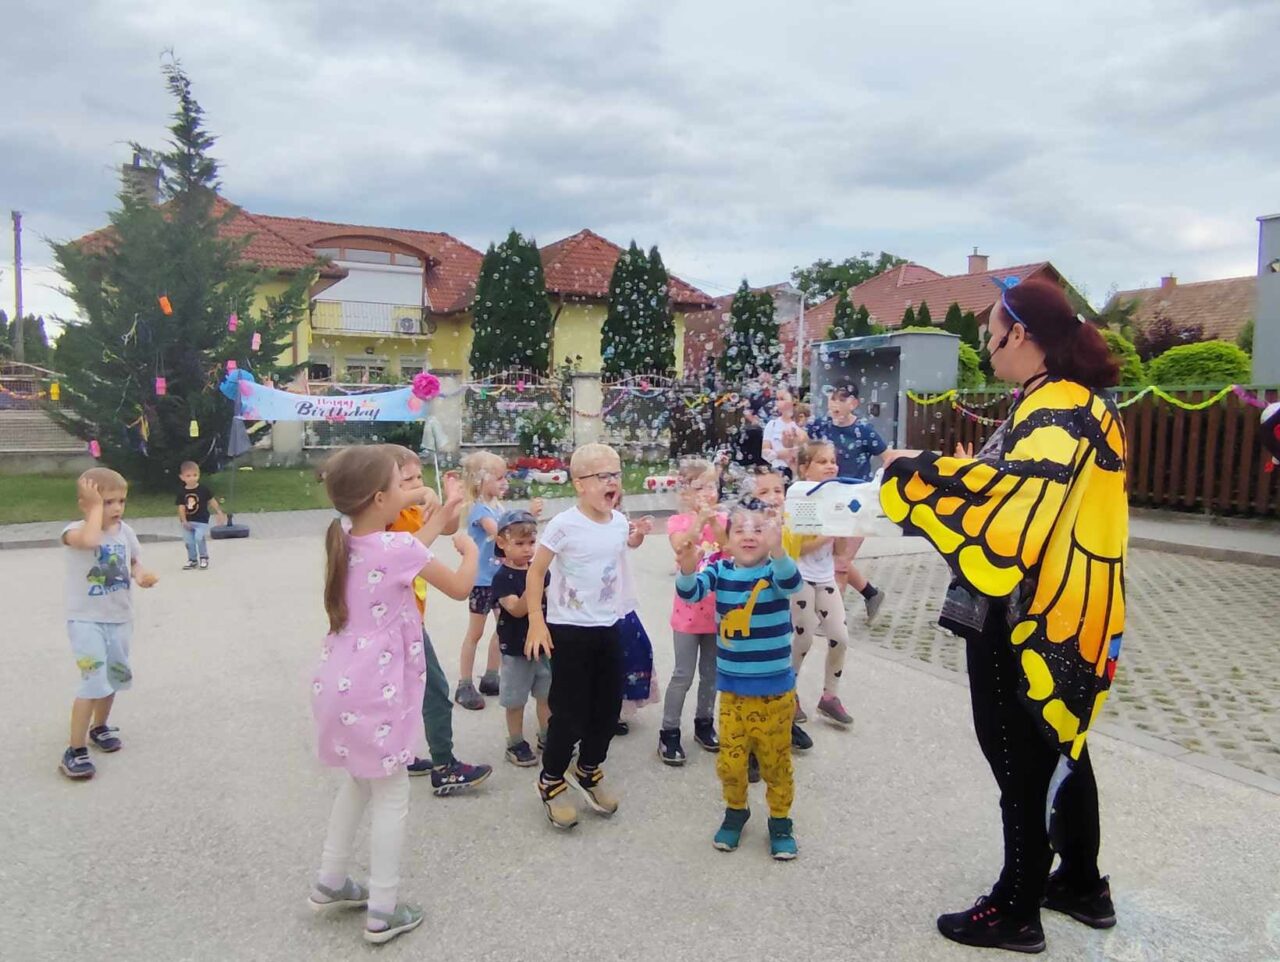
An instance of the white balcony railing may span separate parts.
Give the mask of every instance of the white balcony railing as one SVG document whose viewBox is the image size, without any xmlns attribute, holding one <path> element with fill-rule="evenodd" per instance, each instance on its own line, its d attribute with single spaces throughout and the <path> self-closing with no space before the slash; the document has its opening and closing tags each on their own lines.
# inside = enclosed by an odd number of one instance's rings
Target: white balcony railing
<svg viewBox="0 0 1280 962">
<path fill-rule="evenodd" d="M 421 336 L 425 333 L 423 325 L 424 309 L 420 306 L 399 305 L 373 302 L 318 300 L 313 301 L 311 316 L 313 329 L 334 332 L 359 333 L 373 333 L 390 336 Z"/>
</svg>

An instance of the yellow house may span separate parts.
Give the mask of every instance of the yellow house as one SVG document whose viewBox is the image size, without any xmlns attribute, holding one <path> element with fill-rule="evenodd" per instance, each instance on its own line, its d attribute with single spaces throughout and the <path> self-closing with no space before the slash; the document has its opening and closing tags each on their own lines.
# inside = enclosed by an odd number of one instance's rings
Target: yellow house
<svg viewBox="0 0 1280 962">
<path fill-rule="evenodd" d="M 282 293 L 295 273 L 319 262 L 323 265 L 311 290 L 307 314 L 295 329 L 286 357 L 290 363 L 306 365 L 311 379 L 344 381 L 387 380 L 402 382 L 424 369 L 469 376 L 469 357 L 473 336 L 470 307 L 483 257 L 479 251 L 445 233 L 340 223 L 248 212 L 219 197 L 214 213 L 227 216 L 220 229 L 227 236 L 248 238 L 244 257 L 266 269 L 269 277 L 259 285 L 255 307 L 261 310 L 267 297 Z M 609 282 L 622 248 L 587 229 L 540 249 L 553 319 L 552 363 L 571 355 L 582 355 L 581 372 L 598 373 L 601 367 L 601 328 L 606 317 Z M 675 318 L 676 371 L 683 367 L 685 314 L 712 306 L 712 298 L 672 276 L 669 291 Z"/>
</svg>

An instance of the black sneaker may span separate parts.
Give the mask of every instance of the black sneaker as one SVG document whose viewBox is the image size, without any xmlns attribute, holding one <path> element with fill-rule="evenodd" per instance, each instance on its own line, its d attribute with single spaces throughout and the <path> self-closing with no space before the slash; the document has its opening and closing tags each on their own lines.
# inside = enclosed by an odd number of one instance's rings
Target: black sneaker
<svg viewBox="0 0 1280 962">
<path fill-rule="evenodd" d="M 658 754 L 664 764 L 671 766 L 682 766 L 686 760 L 686 754 L 682 747 L 679 729 L 662 729 L 659 734 Z"/>
<path fill-rule="evenodd" d="M 426 776 L 431 774 L 434 766 L 430 759 L 415 757 L 413 761 L 406 767 L 408 774 L 412 777 L 419 777 Z"/>
<path fill-rule="evenodd" d="M 1010 916 L 1005 908 L 990 900 L 988 896 L 981 896 L 972 908 L 960 912 L 941 915 L 937 920 L 938 931 L 950 940 L 970 946 L 994 948 L 1026 953 L 1039 953 L 1045 950 L 1044 933 L 1038 917 L 1018 919 Z"/>
<path fill-rule="evenodd" d="M 434 795 L 441 797 L 473 788 L 487 779 L 492 774 L 492 767 L 487 765 L 468 765 L 455 760 L 447 765 L 432 768 L 431 779 Z"/>
<path fill-rule="evenodd" d="M 490 672 L 486 671 L 482 676 L 479 685 L 479 693 L 483 695 L 494 696 L 498 695 L 500 691 L 499 676 L 497 671 Z"/>
<path fill-rule="evenodd" d="M 812 738 L 797 724 L 793 723 L 791 731 L 791 739 L 792 751 L 796 753 L 801 753 L 809 751 L 813 746 Z"/>
<path fill-rule="evenodd" d="M 713 723 L 710 719 L 694 719 L 694 734 L 695 742 L 707 752 L 718 753 L 720 749 L 720 744 Z"/>
<path fill-rule="evenodd" d="M 761 782 L 761 774 L 758 759 L 753 752 L 748 756 L 748 780 L 750 784 L 755 784 Z"/>
<path fill-rule="evenodd" d="M 92 778 L 97 770 L 89 758 L 87 748 L 74 749 L 69 746 L 65 751 L 59 766 L 60 771 L 69 778 L 76 779 L 85 779 Z"/>
<path fill-rule="evenodd" d="M 105 753 L 115 752 L 122 748 L 122 743 L 117 734 L 119 728 L 104 726 L 99 726 L 89 730 L 89 740 L 97 749 Z"/>
<path fill-rule="evenodd" d="M 507 748 L 505 755 L 507 761 L 519 767 L 532 767 L 538 763 L 537 757 L 529 746 L 528 742 L 523 740 Z"/>
<path fill-rule="evenodd" d="M 1116 925 L 1116 914 L 1109 887 L 1109 877 L 1103 877 L 1089 889 L 1084 891 L 1074 890 L 1067 885 L 1061 877 L 1061 871 L 1049 876 L 1043 905 L 1051 910 L 1063 913 L 1095 929 L 1106 929 Z"/>
<path fill-rule="evenodd" d="M 615 722 L 614 731 L 614 736 L 617 737 L 628 735 L 630 731 L 630 727 L 628 722 L 627 722 L 620 719 Z"/>
<path fill-rule="evenodd" d="M 190 560 L 183 565 L 182 570 L 186 571 L 189 570 L 195 570 L 197 567 L 198 561 Z"/>
</svg>

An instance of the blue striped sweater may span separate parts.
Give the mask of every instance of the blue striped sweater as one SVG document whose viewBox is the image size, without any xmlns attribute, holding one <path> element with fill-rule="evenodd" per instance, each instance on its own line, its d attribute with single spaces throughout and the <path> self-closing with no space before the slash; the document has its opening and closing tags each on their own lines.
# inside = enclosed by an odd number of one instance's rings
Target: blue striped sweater
<svg viewBox="0 0 1280 962">
<path fill-rule="evenodd" d="M 717 620 L 720 628 L 717 644 L 717 686 L 720 691 L 756 696 L 782 694 L 795 688 L 795 675 L 791 665 L 792 626 L 788 596 L 800 590 L 801 579 L 794 561 L 788 556 L 748 568 L 738 568 L 732 560 L 723 559 L 715 561 L 696 574 L 677 576 L 676 595 L 683 601 L 695 603 L 711 593 L 716 595 Z"/>
</svg>

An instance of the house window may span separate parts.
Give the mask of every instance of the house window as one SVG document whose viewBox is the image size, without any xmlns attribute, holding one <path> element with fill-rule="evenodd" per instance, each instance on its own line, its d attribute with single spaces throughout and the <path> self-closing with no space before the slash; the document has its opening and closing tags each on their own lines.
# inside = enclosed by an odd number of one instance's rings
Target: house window
<svg viewBox="0 0 1280 962">
<path fill-rule="evenodd" d="M 394 254 L 394 263 L 398 265 L 420 267 L 422 266 L 422 260 L 416 256 L 400 253 Z"/>
<path fill-rule="evenodd" d="M 400 360 L 400 375 L 403 380 L 408 380 L 427 369 L 427 363 L 425 358 L 420 358 L 402 357 Z"/>
<path fill-rule="evenodd" d="M 322 359 L 313 357 L 309 363 L 308 368 L 308 377 L 313 380 L 317 380 L 326 381 L 332 379 L 332 366 L 329 358 Z"/>
<path fill-rule="evenodd" d="M 388 365 L 386 357 L 373 357 L 367 356 L 346 357 L 342 380 L 347 383 L 362 383 L 371 381 L 380 382 L 385 380 Z"/>
<path fill-rule="evenodd" d="M 353 249 L 347 248 L 343 259 L 352 262 L 378 264 L 391 264 L 392 258 L 391 252 L 381 251 Z"/>
<path fill-rule="evenodd" d="M 335 247 L 325 247 L 323 248 L 314 248 L 313 251 L 317 256 L 333 259 L 338 259 L 340 254 L 340 249 Z"/>
</svg>

